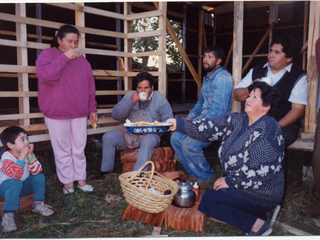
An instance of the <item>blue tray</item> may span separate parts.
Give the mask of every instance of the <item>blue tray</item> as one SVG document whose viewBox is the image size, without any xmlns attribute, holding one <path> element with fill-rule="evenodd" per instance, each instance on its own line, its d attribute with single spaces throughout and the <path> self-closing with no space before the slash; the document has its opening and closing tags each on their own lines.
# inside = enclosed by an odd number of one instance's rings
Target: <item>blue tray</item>
<svg viewBox="0 0 320 240">
<path fill-rule="evenodd" d="M 156 125 L 144 126 L 131 126 L 125 123 L 123 126 L 127 128 L 127 130 L 131 133 L 143 134 L 144 133 L 166 133 L 171 125 L 171 124 Z"/>
</svg>

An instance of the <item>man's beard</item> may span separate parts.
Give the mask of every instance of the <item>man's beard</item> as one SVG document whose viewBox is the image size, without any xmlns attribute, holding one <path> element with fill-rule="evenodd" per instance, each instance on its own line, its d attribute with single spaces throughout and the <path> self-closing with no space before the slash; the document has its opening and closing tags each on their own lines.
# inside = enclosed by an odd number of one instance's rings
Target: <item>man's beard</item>
<svg viewBox="0 0 320 240">
<path fill-rule="evenodd" d="M 203 65 L 203 68 L 204 72 L 211 72 L 216 69 L 216 65 L 217 66 L 215 63 L 214 65 L 206 67 Z"/>
</svg>

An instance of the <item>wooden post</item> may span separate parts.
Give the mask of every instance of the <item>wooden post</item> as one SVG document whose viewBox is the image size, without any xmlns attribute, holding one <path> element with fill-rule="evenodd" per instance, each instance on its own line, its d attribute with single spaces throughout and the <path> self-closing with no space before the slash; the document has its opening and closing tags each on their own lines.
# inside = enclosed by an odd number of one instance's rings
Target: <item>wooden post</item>
<svg viewBox="0 0 320 240">
<path fill-rule="evenodd" d="M 244 2 L 242 1 L 235 1 L 234 4 L 234 20 L 233 41 L 233 63 L 232 67 L 233 83 L 233 89 L 241 80 L 242 57 L 243 41 L 243 20 L 244 6 Z M 240 112 L 241 108 L 241 106 L 240 102 L 236 101 L 233 98 L 232 111 L 233 112 Z"/>
<path fill-rule="evenodd" d="M 305 44 L 307 40 L 307 28 L 308 14 L 309 10 L 308 12 L 308 4 L 309 4 L 306 0 L 304 7 L 304 17 L 303 34 L 303 44 Z M 302 53 L 302 68 L 305 72 L 306 68 L 306 59 L 307 55 L 306 57 L 307 52 L 305 49 Z"/>
<path fill-rule="evenodd" d="M 233 47 L 233 40 L 229 49 L 228 56 L 227 54 L 226 60 L 224 66 L 227 68 L 231 55 Z"/>
<path fill-rule="evenodd" d="M 309 27 L 308 42 L 308 54 L 307 69 L 308 91 L 308 102 L 309 106 L 306 108 L 305 117 L 305 132 L 315 132 L 317 110 L 318 90 L 318 79 L 319 79 L 316 65 L 315 54 L 315 44 L 320 35 L 320 14 L 319 16 L 320 8 L 320 2 L 316 1 L 310 1 Z"/>
<path fill-rule="evenodd" d="M 132 50 L 132 40 L 127 38 L 125 38 L 124 41 L 124 52 L 128 53 L 130 52 L 131 54 Z M 125 76 L 124 79 L 124 90 L 132 90 L 132 78 L 130 78 L 127 76 Z M 126 56 L 125 58 L 124 56 L 125 71 L 130 71 L 132 68 L 132 58 L 130 58 Z M 124 15 L 130 15 L 132 11 L 132 3 L 130 2 L 124 2 Z M 131 21 L 125 20 L 124 23 L 124 33 L 129 34 L 127 33 L 131 32 Z"/>
<path fill-rule="evenodd" d="M 74 3 L 82 8 L 80 8 L 80 11 L 75 11 L 75 25 L 78 26 L 85 27 L 85 15 L 83 10 L 84 4 L 84 2 L 80 3 Z M 86 46 L 85 45 L 85 33 L 81 32 L 80 31 L 79 42 L 79 48 L 83 48 L 83 50 Z M 82 52 L 81 54 L 85 57 L 85 53 Z"/>
<path fill-rule="evenodd" d="M 256 54 L 259 50 L 267 37 L 273 28 L 275 24 L 274 21 L 270 26 L 266 33 L 264 35 L 259 43 L 250 57 L 243 68 L 241 73 L 243 74 L 249 66 L 252 61 L 254 58 Z"/>
<path fill-rule="evenodd" d="M 27 40 L 27 28 L 25 23 L 22 23 L 16 22 L 16 40 L 20 42 L 26 42 Z M 18 91 L 21 92 L 27 92 L 29 91 L 28 80 L 28 73 L 24 72 L 19 72 L 18 75 Z M 28 57 L 27 48 L 25 47 L 17 47 L 17 65 L 24 66 L 28 66 Z M 30 109 L 29 98 L 28 96 L 26 97 L 19 97 L 19 113 L 22 114 L 26 114 L 30 113 Z M 16 15 L 20 17 L 26 17 L 26 4 L 24 3 L 16 3 L 15 6 L 16 11 Z M 30 125 L 30 120 L 31 119 L 27 118 L 25 119 L 21 119 L 20 122 L 21 125 L 26 126 Z"/>
<path fill-rule="evenodd" d="M 199 30 L 198 35 L 198 76 L 202 77 L 202 57 L 203 37 L 203 17 L 204 15 L 203 10 L 199 10 L 199 21 L 198 26 Z M 200 96 L 200 90 L 198 87 L 198 99 Z"/>
<path fill-rule="evenodd" d="M 167 29 L 176 45 L 184 60 L 198 86 L 198 88 L 201 88 L 202 86 L 201 78 L 198 75 L 195 70 L 191 62 L 179 40 L 168 18 L 167 17 L 166 24 Z M 154 2 L 154 6 L 155 5 L 158 10 L 159 8 L 158 3 L 156 2 Z"/>
<path fill-rule="evenodd" d="M 159 18 L 159 29 L 163 31 L 162 32 L 161 36 L 159 36 L 159 43 L 158 48 L 161 54 L 159 57 L 159 66 L 158 70 L 160 74 L 159 76 L 158 87 L 159 92 L 162 93 L 166 98 L 167 96 L 167 87 L 166 60 L 166 33 L 167 7 L 167 3 L 163 1 L 160 1 L 158 9 L 162 10 L 162 14 Z"/>
</svg>

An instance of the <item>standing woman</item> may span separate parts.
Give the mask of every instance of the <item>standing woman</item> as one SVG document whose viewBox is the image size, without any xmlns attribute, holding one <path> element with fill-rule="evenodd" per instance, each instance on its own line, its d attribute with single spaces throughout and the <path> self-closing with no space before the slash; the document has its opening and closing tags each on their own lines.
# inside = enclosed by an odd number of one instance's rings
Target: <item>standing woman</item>
<svg viewBox="0 0 320 240">
<path fill-rule="evenodd" d="M 281 98 L 273 88 L 266 83 L 258 81 L 252 84 L 252 90 L 245 102 L 245 112 L 236 113 L 215 119 L 205 119 L 194 121 L 188 121 L 184 119 L 168 119 L 167 122 L 174 124 L 168 130 L 176 130 L 200 141 L 222 141 L 218 152 L 222 168 L 222 175 L 214 184 L 212 189 L 203 194 L 198 210 L 217 220 L 234 225 L 242 230 L 244 234 L 253 236 L 268 235 L 272 233 L 271 225 L 277 212 L 284 193 L 284 174 L 282 166 L 285 144 L 281 127 L 272 116 L 277 111 Z"/>
<path fill-rule="evenodd" d="M 74 181 L 78 182 L 77 187 L 83 191 L 88 192 L 93 191 L 93 187 L 86 182 L 86 159 L 84 150 L 86 145 L 87 135 L 87 119 L 89 114 L 91 123 L 92 124 L 96 123 L 98 119 L 95 97 L 95 85 L 91 66 L 87 60 L 83 57 L 77 48 L 79 40 L 79 32 L 75 27 L 68 25 L 64 25 L 59 30 L 56 36 L 52 39 L 51 48 L 44 50 L 40 55 L 36 61 L 36 71 L 39 82 L 38 102 L 39 106 L 45 117 L 45 122 L 49 131 L 52 146 L 54 153 L 58 178 L 64 185 L 63 191 L 65 194 L 74 192 Z"/>
</svg>

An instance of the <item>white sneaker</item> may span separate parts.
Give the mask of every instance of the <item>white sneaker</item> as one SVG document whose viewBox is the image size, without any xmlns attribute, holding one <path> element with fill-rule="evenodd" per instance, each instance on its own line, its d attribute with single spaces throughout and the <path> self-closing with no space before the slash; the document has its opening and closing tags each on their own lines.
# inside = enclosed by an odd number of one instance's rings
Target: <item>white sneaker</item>
<svg viewBox="0 0 320 240">
<path fill-rule="evenodd" d="M 2 216 L 2 222 L 1 224 L 3 228 L 4 233 L 5 232 L 11 232 L 17 230 L 17 226 L 16 226 L 14 218 L 14 214 L 12 213 L 7 213 Z"/>
<path fill-rule="evenodd" d="M 82 187 L 78 185 L 77 186 L 78 188 L 85 192 L 92 192 L 93 190 L 93 189 L 92 185 L 86 184 L 88 185 L 86 185 Z"/>
<path fill-rule="evenodd" d="M 74 188 L 69 189 L 67 190 L 63 188 L 63 193 L 66 194 L 73 193 L 74 192 Z"/>
<path fill-rule="evenodd" d="M 39 206 L 38 204 L 35 208 L 34 206 L 32 211 L 37 212 L 44 216 L 51 216 L 54 212 L 55 211 L 51 210 L 52 207 L 48 205 L 44 204 L 43 200 Z"/>
</svg>

